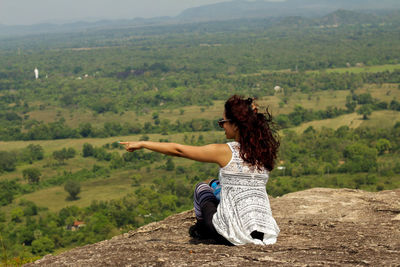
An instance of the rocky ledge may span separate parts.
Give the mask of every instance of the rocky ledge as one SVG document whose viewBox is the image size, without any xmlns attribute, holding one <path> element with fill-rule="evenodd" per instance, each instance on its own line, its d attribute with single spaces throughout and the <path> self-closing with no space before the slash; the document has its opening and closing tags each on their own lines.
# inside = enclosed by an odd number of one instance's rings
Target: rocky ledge
<svg viewBox="0 0 400 267">
<path fill-rule="evenodd" d="M 400 189 L 373 193 L 359 190 L 315 188 L 271 199 L 271 204 L 274 216 L 281 230 L 278 241 L 275 245 L 267 246 L 248 245 L 235 247 L 214 244 L 209 240 L 194 240 L 188 234 L 188 228 L 196 222 L 192 211 L 183 212 L 169 217 L 162 221 L 149 224 L 128 233 L 94 244 L 76 248 L 56 256 L 50 255 L 25 266 L 251 266 L 400 266 Z"/>
</svg>

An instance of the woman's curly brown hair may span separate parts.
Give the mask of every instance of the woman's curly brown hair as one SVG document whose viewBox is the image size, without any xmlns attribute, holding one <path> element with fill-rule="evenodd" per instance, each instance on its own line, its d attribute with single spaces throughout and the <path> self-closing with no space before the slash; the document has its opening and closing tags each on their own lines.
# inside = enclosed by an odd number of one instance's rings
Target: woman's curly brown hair
<svg viewBox="0 0 400 267">
<path fill-rule="evenodd" d="M 237 126 L 239 131 L 240 155 L 244 161 L 260 169 L 263 167 L 270 171 L 274 168 L 274 164 L 276 159 L 279 146 L 280 145 L 274 123 L 272 120 L 272 116 L 267 107 L 265 113 L 259 113 L 257 108 L 252 98 L 244 99 L 242 96 L 234 95 L 225 102 L 225 117 Z"/>
</svg>

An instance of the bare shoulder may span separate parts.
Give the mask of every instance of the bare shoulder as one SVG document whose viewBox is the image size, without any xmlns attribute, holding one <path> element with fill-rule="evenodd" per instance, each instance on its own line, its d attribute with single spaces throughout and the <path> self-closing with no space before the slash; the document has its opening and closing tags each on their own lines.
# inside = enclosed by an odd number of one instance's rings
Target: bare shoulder
<svg viewBox="0 0 400 267">
<path fill-rule="evenodd" d="M 230 148 L 228 144 L 211 144 L 209 145 L 210 150 L 214 152 L 217 160 L 217 162 L 220 166 L 221 167 L 226 166 L 230 161 L 232 157 L 232 153 Z"/>
<path fill-rule="evenodd" d="M 209 145 L 204 145 L 218 150 L 229 150 L 230 152 L 230 149 L 228 145 L 229 144 L 207 144 Z"/>
<path fill-rule="evenodd" d="M 227 153 L 230 154 L 231 152 L 231 151 L 230 147 L 226 144 L 208 144 L 210 145 L 205 145 L 204 148 L 208 150 L 213 151 L 219 154 L 223 154 Z"/>
</svg>

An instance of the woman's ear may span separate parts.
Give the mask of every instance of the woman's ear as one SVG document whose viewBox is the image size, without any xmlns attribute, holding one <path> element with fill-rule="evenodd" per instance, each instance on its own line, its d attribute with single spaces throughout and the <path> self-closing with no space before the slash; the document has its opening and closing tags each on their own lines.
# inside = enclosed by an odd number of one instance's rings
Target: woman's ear
<svg viewBox="0 0 400 267">
<path fill-rule="evenodd" d="M 235 124 L 233 124 L 233 130 L 235 134 L 235 139 L 238 139 L 239 137 L 239 133 L 240 135 L 239 130 L 239 129 L 237 125 Z"/>
</svg>

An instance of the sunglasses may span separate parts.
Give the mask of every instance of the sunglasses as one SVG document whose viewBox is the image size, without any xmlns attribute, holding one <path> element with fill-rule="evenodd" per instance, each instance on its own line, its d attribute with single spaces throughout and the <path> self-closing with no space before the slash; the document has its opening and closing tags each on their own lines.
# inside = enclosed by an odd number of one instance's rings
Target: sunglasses
<svg viewBox="0 0 400 267">
<path fill-rule="evenodd" d="M 219 121 L 218 119 L 218 124 L 222 129 L 224 124 L 225 123 L 230 121 L 232 120 L 226 119 L 228 120 L 221 119 Z"/>
</svg>

